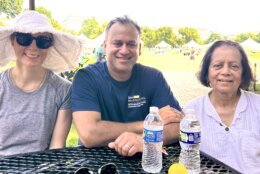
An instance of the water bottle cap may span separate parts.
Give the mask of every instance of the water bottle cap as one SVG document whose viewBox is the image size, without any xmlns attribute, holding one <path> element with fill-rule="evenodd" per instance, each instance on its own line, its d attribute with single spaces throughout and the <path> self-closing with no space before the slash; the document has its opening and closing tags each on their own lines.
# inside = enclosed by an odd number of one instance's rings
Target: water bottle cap
<svg viewBox="0 0 260 174">
<path fill-rule="evenodd" d="M 157 112 L 157 114 L 159 110 L 158 107 L 152 106 L 151 106 L 149 110 L 151 112 Z"/>
</svg>

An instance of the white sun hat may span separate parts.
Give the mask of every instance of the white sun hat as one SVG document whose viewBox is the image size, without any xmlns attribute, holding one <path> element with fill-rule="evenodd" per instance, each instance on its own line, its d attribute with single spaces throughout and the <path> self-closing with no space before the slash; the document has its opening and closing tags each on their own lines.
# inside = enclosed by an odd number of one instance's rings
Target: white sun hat
<svg viewBox="0 0 260 174">
<path fill-rule="evenodd" d="M 0 27 L 0 66 L 4 65 L 11 61 L 15 61 L 16 59 L 15 53 L 13 48 L 11 44 L 11 40 L 10 38 L 11 34 L 15 32 L 30 33 L 34 34 L 36 33 L 45 32 L 52 33 L 54 40 L 54 44 L 48 49 L 48 53 L 46 58 L 43 64 L 43 68 L 44 67 L 58 73 L 64 71 L 68 71 L 72 69 L 78 65 L 79 60 L 83 47 L 83 40 L 78 36 L 74 36 L 70 34 L 54 29 L 46 16 L 35 11 L 26 11 L 20 15 L 15 18 L 13 24 L 9 26 Z"/>
</svg>

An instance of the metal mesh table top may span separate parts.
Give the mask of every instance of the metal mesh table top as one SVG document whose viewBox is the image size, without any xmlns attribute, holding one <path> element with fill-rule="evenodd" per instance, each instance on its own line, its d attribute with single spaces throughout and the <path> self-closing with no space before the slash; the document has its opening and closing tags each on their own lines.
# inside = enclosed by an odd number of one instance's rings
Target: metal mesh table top
<svg viewBox="0 0 260 174">
<path fill-rule="evenodd" d="M 92 171 L 96 172 L 101 166 L 110 162 L 115 163 L 119 170 L 120 174 L 140 174 L 145 173 L 142 168 L 141 163 L 141 153 L 137 154 L 132 157 L 125 157 L 121 156 L 116 152 L 112 149 L 106 147 L 98 148 L 86 148 L 82 146 L 74 147 L 37 152 L 17 155 L 4 158 L 0 159 L 0 173 L 3 172 L 4 174 L 8 173 L 12 174 L 13 173 L 56 173 L 65 174 L 74 173 L 78 168 L 83 167 L 88 167 Z M 202 170 L 225 174 L 228 173 L 233 174 L 237 174 L 237 172 L 221 163 L 220 163 L 204 154 L 201 154 L 201 166 Z M 166 148 L 169 155 L 163 157 L 163 168 L 160 173 L 167 174 L 169 167 L 172 163 L 178 162 L 179 152 L 180 154 L 180 148 L 178 144 L 175 144 Z"/>
</svg>

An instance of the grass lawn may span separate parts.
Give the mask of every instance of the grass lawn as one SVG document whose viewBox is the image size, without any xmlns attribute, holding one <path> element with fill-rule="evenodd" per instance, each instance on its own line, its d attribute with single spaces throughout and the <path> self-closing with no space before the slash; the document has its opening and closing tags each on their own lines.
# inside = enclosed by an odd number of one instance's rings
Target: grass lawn
<svg viewBox="0 0 260 174">
<path fill-rule="evenodd" d="M 72 124 L 68 137 L 66 141 L 66 145 L 67 147 L 76 146 L 77 144 L 78 139 L 78 135 L 75 127 L 73 123 Z"/>
</svg>

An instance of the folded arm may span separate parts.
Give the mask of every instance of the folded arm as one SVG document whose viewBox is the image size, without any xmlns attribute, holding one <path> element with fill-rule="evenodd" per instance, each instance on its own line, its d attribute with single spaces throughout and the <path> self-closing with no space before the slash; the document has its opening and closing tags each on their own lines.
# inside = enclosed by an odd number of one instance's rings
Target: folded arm
<svg viewBox="0 0 260 174">
<path fill-rule="evenodd" d="M 101 116 L 99 112 L 93 111 L 78 111 L 73 113 L 73 117 L 76 128 L 78 132 L 79 137 L 84 146 L 88 147 L 107 146 L 108 144 L 109 143 L 113 141 L 124 132 L 131 132 L 139 134 L 141 134 L 143 130 L 143 122 L 139 121 L 138 122 L 124 123 L 114 122 L 101 120 Z"/>
<path fill-rule="evenodd" d="M 179 111 L 173 108 L 168 105 L 159 110 L 159 113 L 164 123 L 164 144 L 166 145 L 171 144 L 178 141 L 179 139 L 179 124 L 183 116 L 182 112 Z"/>
<path fill-rule="evenodd" d="M 167 145 L 178 141 L 179 139 L 179 123 L 182 118 L 183 118 L 183 114 L 179 111 L 169 106 L 165 106 L 159 110 L 159 113 L 163 121 L 164 125 L 164 144 Z M 128 132 L 124 132 L 117 137 L 115 141 L 109 143 L 109 147 L 115 149 L 120 155 L 127 156 L 132 156 L 138 152 L 142 152 L 143 150 L 143 140 L 142 133 L 138 134 L 139 133 Z M 142 129 L 143 131 L 143 127 L 142 125 Z"/>
</svg>

